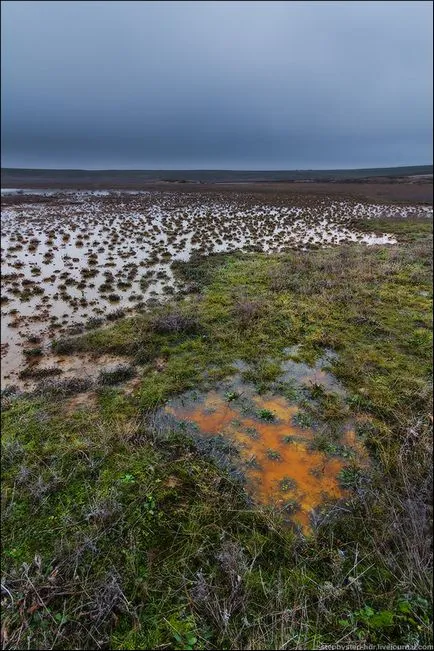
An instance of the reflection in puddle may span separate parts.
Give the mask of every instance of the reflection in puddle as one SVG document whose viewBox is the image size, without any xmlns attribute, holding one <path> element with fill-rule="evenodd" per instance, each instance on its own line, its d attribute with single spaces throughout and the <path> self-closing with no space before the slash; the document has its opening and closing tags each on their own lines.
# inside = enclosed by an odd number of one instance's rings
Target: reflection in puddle
<svg viewBox="0 0 434 651">
<path fill-rule="evenodd" d="M 318 385 L 329 391 L 332 391 L 339 395 L 345 395 L 345 389 L 332 374 L 326 372 L 327 365 L 331 363 L 337 356 L 333 351 L 329 350 L 311 367 L 303 362 L 297 361 L 297 356 L 299 352 L 299 346 L 294 346 L 284 350 L 288 357 L 282 364 L 283 373 L 281 377 L 281 381 L 295 380 L 302 385 L 310 387 Z"/>
<path fill-rule="evenodd" d="M 166 404 L 165 411 L 178 421 L 185 421 L 186 427 L 206 437 L 221 435 L 232 443 L 238 452 L 236 462 L 245 476 L 247 490 L 256 501 L 278 507 L 305 531 L 309 530 L 310 517 L 313 511 L 328 501 L 343 498 L 347 493 L 339 483 L 338 475 L 347 464 L 344 457 L 365 455 L 363 447 L 349 425 L 345 426 L 339 440 L 334 439 L 334 449 L 344 453 L 338 457 L 314 448 L 319 432 L 311 427 L 302 427 L 298 424 L 301 411 L 300 407 L 289 403 L 283 397 L 274 395 L 258 396 L 251 386 L 238 383 L 232 385 L 235 391 L 219 390 L 194 398 L 188 395 Z M 305 383 L 319 372 L 318 368 L 292 362 L 297 368 L 297 379 Z M 331 376 L 323 371 L 322 379 L 329 383 Z M 311 373 L 304 373 L 307 368 Z"/>
</svg>

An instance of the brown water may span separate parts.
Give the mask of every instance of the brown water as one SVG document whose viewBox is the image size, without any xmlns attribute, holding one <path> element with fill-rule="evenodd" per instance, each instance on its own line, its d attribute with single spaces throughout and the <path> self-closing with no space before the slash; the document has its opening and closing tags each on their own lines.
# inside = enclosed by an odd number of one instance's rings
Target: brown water
<svg viewBox="0 0 434 651">
<path fill-rule="evenodd" d="M 344 497 L 345 491 L 340 487 L 337 476 L 344 466 L 344 461 L 310 449 L 309 442 L 314 438 L 314 431 L 295 426 L 292 419 L 299 410 L 297 406 L 289 405 L 284 398 L 278 396 L 265 399 L 257 395 L 254 400 L 258 410 L 265 409 L 273 413 L 276 418 L 271 422 L 266 422 L 259 417 L 248 417 L 238 408 L 229 403 L 216 392 L 210 392 L 200 404 L 184 408 L 167 406 L 166 410 L 180 420 L 186 420 L 196 424 L 205 436 L 221 434 L 232 441 L 238 449 L 246 478 L 248 490 L 257 501 L 266 504 L 273 504 L 283 509 L 295 510 L 292 517 L 304 530 L 308 529 L 311 512 L 325 501 Z"/>
<path fill-rule="evenodd" d="M 245 478 L 247 491 L 257 503 L 274 506 L 306 533 L 310 530 L 312 514 L 325 504 L 347 497 L 348 493 L 339 483 L 339 474 L 350 462 L 364 468 L 370 461 L 363 443 L 354 431 L 355 423 L 349 420 L 341 423 L 333 435 L 329 433 L 332 453 L 324 452 L 319 442 L 324 440 L 324 423 L 318 422 L 308 427 L 302 426 L 305 408 L 271 392 L 265 395 L 258 395 L 253 386 L 242 382 L 238 375 L 225 384 L 205 394 L 199 395 L 188 393 L 167 403 L 163 411 L 194 434 L 208 438 L 222 435 L 236 450 L 235 463 Z M 311 367 L 296 360 L 298 346 L 285 351 L 290 358 L 282 362 L 282 374 L 278 381 L 291 381 L 299 393 L 297 399 L 307 399 L 306 390 L 315 384 L 341 398 L 345 397 L 345 389 L 329 371 L 327 365 L 335 356 L 331 350 Z"/>
</svg>

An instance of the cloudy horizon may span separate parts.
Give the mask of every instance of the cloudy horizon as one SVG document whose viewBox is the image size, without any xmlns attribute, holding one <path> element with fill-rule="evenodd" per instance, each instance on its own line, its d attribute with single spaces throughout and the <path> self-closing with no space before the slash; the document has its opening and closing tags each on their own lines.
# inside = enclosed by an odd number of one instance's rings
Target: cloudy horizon
<svg viewBox="0 0 434 651">
<path fill-rule="evenodd" d="M 46 2 L 2 2 L 2 167 L 69 169 L 194 169 L 263 170 L 372 168 L 432 164 L 432 3 L 423 1 L 379 2 L 226 2 L 116 2 Z"/>
</svg>

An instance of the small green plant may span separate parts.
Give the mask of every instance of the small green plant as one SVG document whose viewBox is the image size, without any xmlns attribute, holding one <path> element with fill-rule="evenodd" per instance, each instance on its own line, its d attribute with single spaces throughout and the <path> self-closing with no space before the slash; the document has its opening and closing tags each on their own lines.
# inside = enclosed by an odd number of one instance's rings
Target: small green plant
<svg viewBox="0 0 434 651">
<path fill-rule="evenodd" d="M 135 482 L 136 481 L 134 475 L 130 474 L 131 473 L 126 473 L 121 477 L 119 481 L 124 484 L 130 484 Z"/>
<path fill-rule="evenodd" d="M 152 516 L 156 513 L 156 504 L 154 496 L 151 494 L 147 494 L 145 499 L 144 506 L 145 510 Z"/>
<path fill-rule="evenodd" d="M 320 384 L 316 383 L 314 383 L 309 386 L 309 392 L 311 396 L 314 400 L 321 398 L 325 395 L 325 391 L 324 387 Z"/>
<path fill-rule="evenodd" d="M 346 399 L 347 404 L 354 409 L 359 410 L 361 410 L 365 408 L 369 405 L 369 401 L 363 396 L 359 394 L 353 394 L 349 396 Z"/>
<path fill-rule="evenodd" d="M 281 461 L 281 456 L 279 452 L 275 450 L 272 449 L 268 449 L 267 452 L 267 456 L 270 460 L 277 461 Z"/>
<path fill-rule="evenodd" d="M 311 446 L 312 449 L 320 451 L 328 455 L 333 456 L 338 456 L 344 458 L 353 458 L 355 454 L 354 450 L 344 445 L 335 442 L 330 440 L 326 434 L 320 434 L 312 441 Z"/>
<path fill-rule="evenodd" d="M 294 424 L 302 428 L 311 428 L 313 424 L 313 419 L 311 415 L 305 412 L 298 412 L 294 415 L 293 420 Z"/>
<path fill-rule="evenodd" d="M 288 492 L 296 489 L 297 485 L 295 480 L 293 478 L 289 477 L 284 477 L 283 479 L 279 481 L 279 490 L 282 492 Z"/>
<path fill-rule="evenodd" d="M 366 605 L 362 608 L 354 613 L 355 617 L 369 628 L 379 629 L 392 626 L 394 622 L 394 612 L 387 610 L 376 611 L 369 606 Z"/>
<path fill-rule="evenodd" d="M 276 420 L 276 416 L 273 412 L 269 410 L 264 408 L 265 409 L 260 409 L 257 413 L 258 418 L 268 422 L 272 422 Z"/>
<path fill-rule="evenodd" d="M 339 625 L 344 628 L 355 627 L 355 634 L 358 639 L 363 640 L 368 639 L 373 642 L 379 642 L 383 639 L 388 639 L 391 630 L 400 625 L 400 627 L 406 629 L 407 635 L 413 626 L 417 630 L 422 630 L 413 616 L 414 614 L 411 603 L 405 599 L 397 602 L 396 608 L 378 610 L 366 604 L 361 608 L 353 612 L 348 613 L 346 617 L 338 621 Z"/>
<path fill-rule="evenodd" d="M 76 340 L 69 338 L 61 338 L 52 342 L 52 349 L 54 353 L 61 354 L 69 354 L 75 351 L 77 344 Z"/>
<path fill-rule="evenodd" d="M 355 488 L 359 485 L 362 475 L 362 474 L 359 468 L 355 466 L 347 466 L 342 469 L 339 474 L 338 477 L 340 484 L 345 488 Z"/>
<path fill-rule="evenodd" d="M 27 357 L 33 357 L 40 356 L 44 353 L 43 352 L 41 348 L 34 348 L 30 349 L 27 349 L 23 350 L 23 354 Z"/>
<path fill-rule="evenodd" d="M 198 641 L 196 634 L 196 623 L 192 615 L 186 616 L 182 614 L 172 615 L 169 620 L 165 620 L 169 626 L 172 636 L 175 642 L 174 649 L 182 651 L 190 651 L 194 649 Z"/>
</svg>

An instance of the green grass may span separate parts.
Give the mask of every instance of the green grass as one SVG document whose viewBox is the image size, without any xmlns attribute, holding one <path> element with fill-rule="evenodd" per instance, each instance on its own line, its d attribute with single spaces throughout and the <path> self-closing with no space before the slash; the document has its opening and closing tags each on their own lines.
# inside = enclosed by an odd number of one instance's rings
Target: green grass
<svg viewBox="0 0 434 651">
<path fill-rule="evenodd" d="M 97 389 L 94 405 L 70 411 L 65 400 L 49 394 L 5 397 L 2 418 L 2 571 L 3 641 L 4 648 L 223 649 L 315 648 L 332 643 L 423 646 L 431 644 L 430 468 L 431 260 L 428 222 L 410 220 L 364 227 L 398 233 L 399 245 L 388 248 L 345 247 L 269 256 L 263 254 L 216 256 L 175 265 L 177 271 L 195 292 L 173 303 L 56 344 L 64 352 L 86 351 L 127 355 L 138 368 L 141 384 L 133 395 L 124 394 L 121 386 Z M 310 537 L 294 532 L 272 508 L 252 508 L 242 486 L 179 428 L 160 432 L 148 424 L 153 410 L 169 398 L 191 389 L 208 389 L 235 371 L 237 359 L 250 364 L 245 376 L 261 391 L 276 387 L 293 400 L 301 398 L 292 385 L 275 384 L 284 349 L 298 343 L 300 360 L 312 363 L 331 347 L 339 357 L 329 364 L 348 392 L 345 400 L 313 388 L 318 407 L 303 403 L 304 417 L 316 421 L 316 408 L 330 425 L 317 441 L 317 448 L 343 455 L 332 436 L 343 420 L 362 413 L 370 417 L 357 426 L 372 455 L 372 467 L 361 474 L 354 460 L 349 458 L 339 480 L 350 490 L 344 502 L 318 512 Z M 228 392 L 228 402 L 240 396 Z"/>
</svg>

